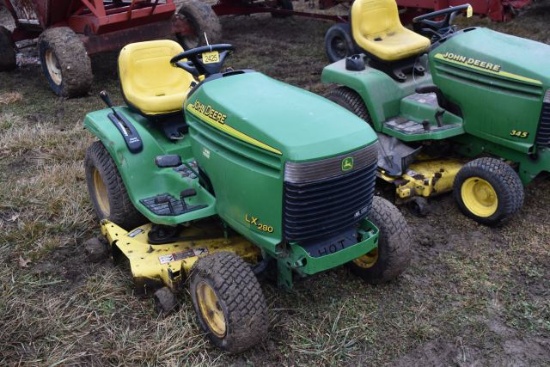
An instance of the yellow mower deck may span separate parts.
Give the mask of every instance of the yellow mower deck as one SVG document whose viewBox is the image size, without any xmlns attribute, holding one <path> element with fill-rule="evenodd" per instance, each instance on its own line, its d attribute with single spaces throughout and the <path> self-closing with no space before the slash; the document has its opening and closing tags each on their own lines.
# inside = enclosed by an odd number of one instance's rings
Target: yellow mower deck
<svg viewBox="0 0 550 367">
<path fill-rule="evenodd" d="M 384 171 L 379 171 L 379 175 L 384 181 L 392 183 L 396 186 L 396 192 L 398 200 L 407 200 L 415 196 L 426 197 L 433 196 L 452 191 L 454 179 L 464 164 L 463 161 L 452 159 L 439 159 L 435 160 L 421 160 L 410 164 L 406 172 L 399 177 L 394 177 L 386 175 Z"/>
<path fill-rule="evenodd" d="M 110 244 L 113 254 L 117 254 L 117 248 L 129 262 L 136 289 L 140 293 L 148 293 L 164 285 L 168 287 L 173 291 L 177 291 L 195 263 L 199 258 L 216 252 L 225 251 L 233 252 L 247 262 L 256 263 L 260 255 L 259 249 L 243 237 L 235 235 L 225 238 L 203 239 L 191 241 L 183 241 L 166 244 L 148 244 L 148 234 L 152 227 L 151 223 L 141 226 L 129 232 L 107 220 L 101 220 L 101 231 Z M 191 227 L 185 229 L 185 235 L 190 237 L 196 235 L 198 229 Z"/>
</svg>

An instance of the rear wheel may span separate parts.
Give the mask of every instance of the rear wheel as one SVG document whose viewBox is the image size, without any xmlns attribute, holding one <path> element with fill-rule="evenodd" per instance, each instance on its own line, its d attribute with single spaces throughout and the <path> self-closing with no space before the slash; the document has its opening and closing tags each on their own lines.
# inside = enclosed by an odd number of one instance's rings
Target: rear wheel
<svg viewBox="0 0 550 367">
<path fill-rule="evenodd" d="M 329 28 L 325 35 L 324 44 L 325 42 L 325 52 L 328 59 L 331 63 L 342 59 L 355 53 L 355 47 L 351 36 L 351 32 L 349 23 L 337 23 Z"/>
<path fill-rule="evenodd" d="M 364 120 L 370 125 L 372 125 L 371 118 L 365 104 L 360 96 L 356 92 L 351 89 L 346 87 L 341 86 L 332 89 L 326 94 L 326 98 L 334 102 L 350 111 L 359 117 Z"/>
<path fill-rule="evenodd" d="M 8 71 L 12 70 L 16 68 L 16 48 L 14 43 L 12 39 L 12 33 L 6 28 L 0 25 L 0 71 Z"/>
<path fill-rule="evenodd" d="M 101 142 L 96 141 L 88 148 L 85 158 L 85 173 L 89 195 L 97 216 L 100 219 L 107 219 L 128 230 L 134 228 L 147 222 L 146 218 L 132 205 L 122 179 L 119 174 L 116 166 L 109 153 Z"/>
<path fill-rule="evenodd" d="M 484 157 L 472 161 L 463 166 L 455 178 L 453 185 L 453 191 L 454 197 L 461 211 L 467 216 L 482 224 L 494 226 L 507 222 L 522 207 L 524 198 L 524 189 L 518 174 L 507 163 L 495 158 Z"/>
<path fill-rule="evenodd" d="M 240 352 L 250 348 L 263 340 L 267 334 L 268 323 L 266 302 L 259 283 L 249 265 L 238 256 L 230 252 L 218 252 L 198 260 L 190 275 L 190 292 L 193 303 L 200 325 L 206 332 L 211 340 L 217 347 L 232 353 Z"/>
<path fill-rule="evenodd" d="M 91 67 L 91 63 L 84 45 L 76 33 L 67 27 L 59 27 L 47 29 L 40 35 L 38 43 L 39 55 L 43 71 L 48 81 L 51 88 L 57 95 L 70 98 L 86 95 L 90 90 L 93 78 Z"/>
<path fill-rule="evenodd" d="M 193 30 L 193 34 L 181 34 L 177 33 L 176 37 L 181 46 L 186 50 L 207 44 L 206 39 L 207 38 L 209 44 L 215 44 L 220 42 L 221 38 L 221 25 L 219 19 L 210 6 L 202 2 L 195 0 L 186 0 L 181 6 L 176 16 L 181 19 L 187 21 Z"/>
<path fill-rule="evenodd" d="M 399 275 L 406 269 L 410 262 L 410 248 L 411 234 L 405 219 L 397 208 L 387 200 L 375 195 L 368 219 L 379 228 L 379 232 L 378 247 L 370 252 L 354 260 L 347 264 L 352 272 L 366 281 L 372 284 L 376 284 L 386 282 L 395 278 Z"/>
</svg>

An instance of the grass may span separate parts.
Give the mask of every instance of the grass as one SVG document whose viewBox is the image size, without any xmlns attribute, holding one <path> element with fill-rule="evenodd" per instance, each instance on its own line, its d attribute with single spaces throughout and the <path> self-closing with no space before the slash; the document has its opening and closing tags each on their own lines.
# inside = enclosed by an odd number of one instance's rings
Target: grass
<svg viewBox="0 0 550 367">
<path fill-rule="evenodd" d="M 96 93 L 108 89 L 115 104 L 122 103 L 116 77 L 116 54 L 108 54 L 93 58 L 95 80 L 89 97 L 71 100 L 58 99 L 48 89 L 38 65 L 25 65 L 0 77 L 0 365 L 39 366 L 181 366 L 224 366 L 461 365 L 547 365 L 550 361 L 550 257 L 548 216 L 550 181 L 543 177 L 526 188 L 526 203 L 519 216 L 507 226 L 494 229 L 480 226 L 461 215 L 449 196 L 433 199 L 433 213 L 425 219 L 405 214 L 416 235 L 412 240 L 414 260 L 406 273 L 394 282 L 379 286 L 369 286 L 341 268 L 298 282 L 293 292 L 283 292 L 267 281 L 262 284 L 270 309 L 269 339 L 254 349 L 232 357 L 212 347 L 198 327 L 188 294 L 180 294 L 181 311 L 162 319 L 155 317 L 152 300 L 135 296 L 128 271 L 109 262 L 88 263 L 82 247 L 85 240 L 100 233 L 88 198 L 82 163 L 85 151 L 94 138 L 81 127 L 85 113 L 104 107 Z M 325 61 L 322 40 L 329 23 L 300 18 L 286 19 L 252 16 L 223 18 L 225 40 L 236 45 L 236 51 L 229 64 L 236 68 L 253 68 L 290 83 L 320 93 L 327 89 L 319 80 Z M 487 24 L 520 33 L 528 30 L 519 19 L 505 25 Z M 539 22 L 528 26 L 539 30 Z"/>
</svg>

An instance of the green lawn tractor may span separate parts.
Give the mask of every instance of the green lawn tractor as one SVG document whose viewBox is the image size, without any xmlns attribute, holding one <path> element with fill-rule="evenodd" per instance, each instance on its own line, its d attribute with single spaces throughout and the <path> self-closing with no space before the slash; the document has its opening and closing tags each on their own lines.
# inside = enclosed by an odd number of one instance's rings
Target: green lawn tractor
<svg viewBox="0 0 550 367">
<path fill-rule="evenodd" d="M 350 30 L 354 43 L 343 48 L 345 52 L 361 50 L 323 68 L 322 82 L 337 84 L 328 93 L 328 98 L 352 111 L 372 126 L 379 136 L 378 174 L 383 180 L 395 184 L 397 201 L 408 202 L 420 214 L 426 214 L 426 198 L 452 190 L 461 211 L 480 223 L 491 226 L 502 224 L 511 218 L 523 206 L 524 186 L 542 173 L 550 170 L 550 47 L 544 44 L 476 27 L 457 30 L 451 21 L 462 12 L 471 13 L 471 7 L 467 4 L 419 16 L 413 20 L 414 32 L 401 26 L 394 0 L 356 0 L 352 6 Z"/>
<path fill-rule="evenodd" d="M 87 185 L 95 211 L 101 222 L 101 232 L 114 258 L 128 261 L 137 292 L 153 295 L 159 311 L 168 312 L 176 307 L 175 295 L 189 285 L 191 298 L 201 326 L 216 346 L 230 352 L 240 352 L 260 342 L 267 335 L 268 323 L 266 302 L 256 275 L 264 274 L 275 276 L 280 287 L 291 288 L 295 279 L 347 264 L 351 271 L 371 283 L 380 283 L 397 277 L 409 263 L 410 232 L 404 219 L 393 203 L 374 195 L 378 145 L 376 134 L 357 116 L 322 97 L 272 79 L 258 72 L 221 67 L 234 48 L 227 44 L 208 45 L 185 51 L 174 41 L 160 40 L 130 44 L 123 48 L 119 56 L 119 76 L 126 106 L 113 107 L 107 94 L 100 94 L 109 108 L 89 113 L 85 119 L 85 127 L 99 139 L 89 147 L 84 161 Z M 97 253 L 97 241 L 88 243 L 90 254 Z"/>
</svg>

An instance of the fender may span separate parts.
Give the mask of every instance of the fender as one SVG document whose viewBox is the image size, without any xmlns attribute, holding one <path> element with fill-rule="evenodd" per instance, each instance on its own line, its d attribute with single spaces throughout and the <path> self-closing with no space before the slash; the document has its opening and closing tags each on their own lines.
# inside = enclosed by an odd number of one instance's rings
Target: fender
<svg viewBox="0 0 550 367">
<path fill-rule="evenodd" d="M 84 121 L 84 126 L 100 140 L 106 148 L 116 165 L 133 205 L 152 222 L 160 224 L 173 225 L 214 215 L 215 211 L 215 198 L 199 184 L 195 169 L 191 166 L 193 161 L 192 157 L 190 139 L 186 136 L 180 140 L 170 140 L 159 129 L 155 129 L 145 117 L 133 112 L 128 107 L 115 107 L 116 111 L 131 123 L 141 138 L 142 144 L 142 150 L 138 152 L 131 152 L 122 134 L 109 118 L 112 113 L 112 109 L 104 109 L 87 114 Z M 163 194 L 170 194 L 177 199 L 185 189 L 195 189 L 197 194 L 191 198 L 187 198 L 190 204 L 203 204 L 204 208 L 174 216 L 158 215 L 149 210 L 140 200 Z M 178 155 L 189 168 L 183 172 L 174 168 L 158 167 L 155 163 L 155 158 L 165 155 Z"/>
<path fill-rule="evenodd" d="M 363 100 L 369 112 L 375 131 L 382 131 L 382 124 L 389 118 L 398 115 L 400 111 L 400 103 L 401 99 L 408 95 L 413 94 L 416 88 L 422 85 L 432 84 L 432 79 L 430 74 L 426 72 L 424 75 L 419 75 L 414 78 L 409 78 L 406 82 L 398 83 L 385 73 L 367 66 L 364 70 L 351 72 L 345 68 L 345 59 L 343 59 L 325 67 L 322 72 L 321 79 L 323 83 L 336 83 L 348 87 L 356 92 Z"/>
</svg>

